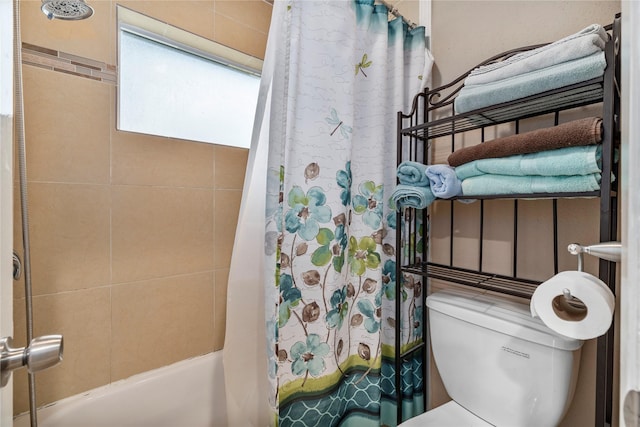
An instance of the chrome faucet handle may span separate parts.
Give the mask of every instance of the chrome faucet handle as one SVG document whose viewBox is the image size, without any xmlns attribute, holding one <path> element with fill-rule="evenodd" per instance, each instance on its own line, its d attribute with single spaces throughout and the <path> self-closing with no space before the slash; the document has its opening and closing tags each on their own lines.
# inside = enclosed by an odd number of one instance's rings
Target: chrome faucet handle
<svg viewBox="0 0 640 427">
<path fill-rule="evenodd" d="M 13 348 L 13 341 L 11 337 L 4 337 L 0 339 L 0 387 L 4 387 L 8 382 L 12 371 L 20 368 L 26 366 L 30 373 L 34 373 L 56 365 L 62 361 L 63 351 L 63 339 L 62 335 L 47 335 L 33 338 L 28 347 Z"/>
</svg>

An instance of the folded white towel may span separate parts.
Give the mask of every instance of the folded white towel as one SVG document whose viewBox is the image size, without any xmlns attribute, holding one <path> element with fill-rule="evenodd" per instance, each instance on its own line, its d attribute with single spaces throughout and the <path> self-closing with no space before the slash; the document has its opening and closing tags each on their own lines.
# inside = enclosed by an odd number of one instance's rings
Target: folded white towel
<svg viewBox="0 0 640 427">
<path fill-rule="evenodd" d="M 562 63 L 587 56 L 604 49 L 608 36 L 604 28 L 596 23 L 579 32 L 539 48 L 523 52 L 498 62 L 485 65 L 472 70 L 465 80 L 466 86 L 488 83 Z"/>
</svg>

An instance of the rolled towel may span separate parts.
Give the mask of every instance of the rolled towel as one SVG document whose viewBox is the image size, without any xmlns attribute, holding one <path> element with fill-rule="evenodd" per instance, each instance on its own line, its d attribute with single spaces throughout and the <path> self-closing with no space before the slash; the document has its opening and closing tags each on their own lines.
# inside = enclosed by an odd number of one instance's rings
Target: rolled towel
<svg viewBox="0 0 640 427">
<path fill-rule="evenodd" d="M 469 162 L 480 159 L 506 157 L 518 154 L 525 154 L 573 146 L 582 146 L 600 143 L 602 139 L 602 119 L 598 117 L 590 117 L 573 121 L 556 126 L 496 139 L 472 146 L 459 149 L 453 152 L 448 158 L 449 165 L 456 167 Z"/>
<path fill-rule="evenodd" d="M 431 190 L 435 197 L 446 199 L 461 195 L 462 193 L 461 182 L 456 175 L 454 167 L 439 164 L 427 166 L 425 173 L 428 178 L 429 178 Z"/>
<path fill-rule="evenodd" d="M 601 174 L 595 172 L 594 174 L 570 176 L 512 176 L 487 174 L 469 178 L 462 181 L 463 196 L 503 195 L 516 194 L 557 193 L 570 193 L 589 192 L 599 190 L 601 178 Z"/>
<path fill-rule="evenodd" d="M 603 27 L 597 24 L 593 24 L 579 32 L 544 46 L 517 54 L 500 61 L 476 68 L 470 72 L 464 83 L 466 85 L 484 84 L 511 77 L 587 56 L 604 49 L 608 36 Z"/>
<path fill-rule="evenodd" d="M 486 174 L 517 176 L 551 176 L 584 175 L 601 172 L 601 161 L 602 145 L 570 147 L 527 154 L 496 158 L 481 159 L 461 165 L 455 168 L 455 172 L 460 181 L 471 177 Z"/>
<path fill-rule="evenodd" d="M 401 185 L 402 184 L 420 186 L 429 186 L 429 181 L 425 173 L 426 165 L 417 162 L 409 161 L 404 161 L 397 166 L 397 176 Z"/>
<path fill-rule="evenodd" d="M 428 186 L 414 186 L 402 184 L 398 184 L 392 195 L 392 199 L 397 207 L 411 207 L 419 209 L 423 209 L 429 206 L 435 199 L 435 197 L 431 190 Z"/>
<path fill-rule="evenodd" d="M 454 102 L 454 111 L 458 114 L 519 99 L 551 90 L 586 81 L 602 76 L 606 65 L 604 52 L 600 51 L 588 56 L 493 82 L 481 85 L 463 86 Z"/>
</svg>

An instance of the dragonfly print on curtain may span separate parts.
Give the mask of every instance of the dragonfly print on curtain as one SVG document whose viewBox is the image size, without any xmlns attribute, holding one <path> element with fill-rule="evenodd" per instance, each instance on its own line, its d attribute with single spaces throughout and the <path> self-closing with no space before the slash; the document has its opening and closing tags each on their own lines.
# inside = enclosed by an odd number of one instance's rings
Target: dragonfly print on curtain
<svg viewBox="0 0 640 427">
<path fill-rule="evenodd" d="M 433 64 L 425 46 L 424 27 L 409 30 L 399 18 L 388 23 L 386 8 L 370 1 L 322 0 L 275 2 L 272 21 L 278 20 L 279 32 L 271 32 L 267 56 L 276 55 L 271 87 L 265 248 L 267 332 L 274 425 L 287 426 L 379 426 L 396 424 L 394 373 L 394 355 L 396 283 L 396 212 L 390 198 L 396 183 L 396 112 L 408 110 L 413 96 L 422 89 Z M 420 339 L 422 328 L 421 282 L 408 277 L 402 285 L 402 343 L 409 344 Z M 422 379 L 418 368 L 423 359 L 419 356 L 403 367 L 405 414 L 409 416 L 422 412 Z"/>
</svg>

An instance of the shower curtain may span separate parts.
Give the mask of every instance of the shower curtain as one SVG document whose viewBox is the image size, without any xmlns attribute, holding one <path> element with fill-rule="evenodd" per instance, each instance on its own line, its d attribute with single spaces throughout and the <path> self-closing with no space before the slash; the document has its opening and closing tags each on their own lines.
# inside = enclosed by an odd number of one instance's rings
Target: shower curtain
<svg viewBox="0 0 640 427">
<path fill-rule="evenodd" d="M 409 30 L 400 18 L 388 22 L 387 8 L 370 0 L 286 1 L 275 0 L 250 155 L 227 291 L 227 328 L 224 357 L 229 425 L 332 426 L 375 426 L 396 424 L 394 373 L 394 340 L 397 321 L 401 326 L 403 344 L 409 345 L 421 337 L 421 285 L 409 278 L 402 285 L 403 320 L 395 319 L 395 257 L 396 213 L 390 198 L 396 182 L 396 112 L 409 110 L 413 96 L 422 89 L 428 79 L 433 61 L 425 46 L 424 27 Z M 402 366 L 404 419 L 422 411 L 421 354 Z"/>
</svg>

